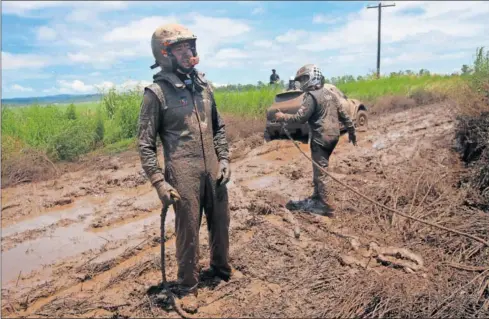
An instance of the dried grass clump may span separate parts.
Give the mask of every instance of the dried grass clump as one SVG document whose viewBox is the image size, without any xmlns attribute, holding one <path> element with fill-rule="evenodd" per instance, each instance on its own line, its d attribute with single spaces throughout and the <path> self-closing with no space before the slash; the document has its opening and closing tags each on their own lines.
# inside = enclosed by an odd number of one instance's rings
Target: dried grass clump
<svg viewBox="0 0 489 319">
<path fill-rule="evenodd" d="M 29 148 L 24 148 L 18 152 L 10 155 L 10 156 L 2 160 L 2 188 L 13 186 L 22 183 L 35 182 L 58 176 L 59 172 L 54 163 L 48 158 L 44 152 Z"/>
</svg>

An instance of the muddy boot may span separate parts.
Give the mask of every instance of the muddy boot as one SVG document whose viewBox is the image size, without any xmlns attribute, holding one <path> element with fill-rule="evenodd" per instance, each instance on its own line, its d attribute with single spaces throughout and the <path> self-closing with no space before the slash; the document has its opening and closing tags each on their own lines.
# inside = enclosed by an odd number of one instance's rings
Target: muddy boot
<svg viewBox="0 0 489 319">
<path fill-rule="evenodd" d="M 216 277 L 225 281 L 229 281 L 232 275 L 233 271 L 230 272 L 218 269 L 213 266 L 208 267 L 210 268 L 205 269 L 202 273 L 202 280 L 207 280 L 216 278 Z"/>
<path fill-rule="evenodd" d="M 316 201 L 320 200 L 319 192 L 318 189 L 318 185 L 317 181 L 314 181 L 314 187 L 313 194 L 309 197 L 311 200 L 315 200 Z"/>
<path fill-rule="evenodd" d="M 181 309 L 188 313 L 193 314 L 198 311 L 198 298 L 197 300 L 198 292 L 196 286 L 189 288 L 185 286 L 179 286 L 172 289 L 173 292 L 176 298 L 175 302 L 181 307 Z"/>
<path fill-rule="evenodd" d="M 324 208 L 324 215 L 332 218 L 335 217 L 334 211 L 334 207 L 329 204 L 328 201 L 328 193 L 326 185 L 325 177 L 323 177 L 318 183 L 318 201 Z"/>
</svg>

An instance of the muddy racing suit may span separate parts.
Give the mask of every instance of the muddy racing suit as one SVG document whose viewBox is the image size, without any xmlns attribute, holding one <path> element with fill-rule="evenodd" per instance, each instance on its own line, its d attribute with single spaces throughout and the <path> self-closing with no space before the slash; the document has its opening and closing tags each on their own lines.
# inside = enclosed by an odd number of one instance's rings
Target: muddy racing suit
<svg viewBox="0 0 489 319">
<path fill-rule="evenodd" d="M 195 80 L 199 89 L 192 93 L 176 74 L 162 71 L 154 75 L 154 83 L 145 88 L 144 98 L 140 112 L 138 140 L 141 161 L 144 170 L 152 182 L 163 179 L 176 189 L 182 198 L 174 204 L 175 213 L 176 253 L 178 265 L 178 280 L 182 286 L 193 287 L 198 283 L 199 269 L 199 231 L 203 209 L 206 215 L 209 234 L 209 242 L 211 258 L 211 267 L 228 274 L 232 271 L 228 262 L 229 236 L 228 232 L 230 219 L 228 205 L 227 185 L 216 186 L 220 160 L 229 160 L 228 147 L 224 125 L 217 111 L 212 89 L 200 73 Z M 156 150 L 157 135 L 160 136 L 163 146 L 165 166 L 164 177 L 162 171 L 158 166 Z"/>
<path fill-rule="evenodd" d="M 291 123 L 297 122 L 302 123 L 308 122 L 311 130 L 311 158 L 323 168 L 327 169 L 330 157 L 339 140 L 340 134 L 340 128 L 339 121 L 341 121 L 351 136 L 355 134 L 355 129 L 352 121 L 343 108 L 339 100 L 330 91 L 323 87 L 317 90 L 307 92 L 304 96 L 303 104 L 296 114 L 284 114 L 284 118 L 279 120 Z M 313 164 L 313 174 L 314 192 L 312 197 L 318 199 L 326 204 L 327 200 L 326 175 Z"/>
</svg>

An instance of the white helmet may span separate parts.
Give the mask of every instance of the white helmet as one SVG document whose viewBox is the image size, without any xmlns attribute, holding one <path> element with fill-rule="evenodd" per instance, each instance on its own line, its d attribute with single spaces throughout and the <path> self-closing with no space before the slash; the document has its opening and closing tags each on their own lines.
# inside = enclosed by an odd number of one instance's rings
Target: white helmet
<svg viewBox="0 0 489 319">
<path fill-rule="evenodd" d="M 320 68 L 313 64 L 307 64 L 300 68 L 296 73 L 295 80 L 300 82 L 301 90 L 306 91 L 316 90 L 322 87 L 324 83 L 324 77 L 319 69 Z"/>
</svg>

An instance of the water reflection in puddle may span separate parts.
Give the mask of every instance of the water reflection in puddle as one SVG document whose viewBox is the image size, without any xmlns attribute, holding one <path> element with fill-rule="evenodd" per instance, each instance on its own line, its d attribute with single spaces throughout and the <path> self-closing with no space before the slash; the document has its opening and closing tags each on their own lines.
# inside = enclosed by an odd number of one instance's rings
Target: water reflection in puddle
<svg viewBox="0 0 489 319">
<path fill-rule="evenodd" d="M 160 213 L 150 213 L 146 218 L 137 220 L 115 227 L 109 228 L 102 232 L 94 232 L 89 230 L 89 226 L 94 217 L 95 206 L 83 202 L 80 206 L 47 214 L 28 221 L 22 222 L 2 229 L 2 236 L 7 236 L 15 233 L 42 228 L 54 224 L 63 218 L 77 219 L 81 216 L 87 217 L 77 223 L 64 227 L 58 227 L 51 233 L 35 240 L 26 241 L 7 251 L 2 252 L 2 281 L 6 282 L 16 278 L 21 271 L 25 274 L 66 257 L 71 257 L 89 250 L 100 248 L 109 241 L 122 240 L 141 233 L 149 226 L 153 224 L 159 225 Z M 166 221 L 170 226 L 174 221 L 174 213 L 170 207 Z"/>
</svg>

